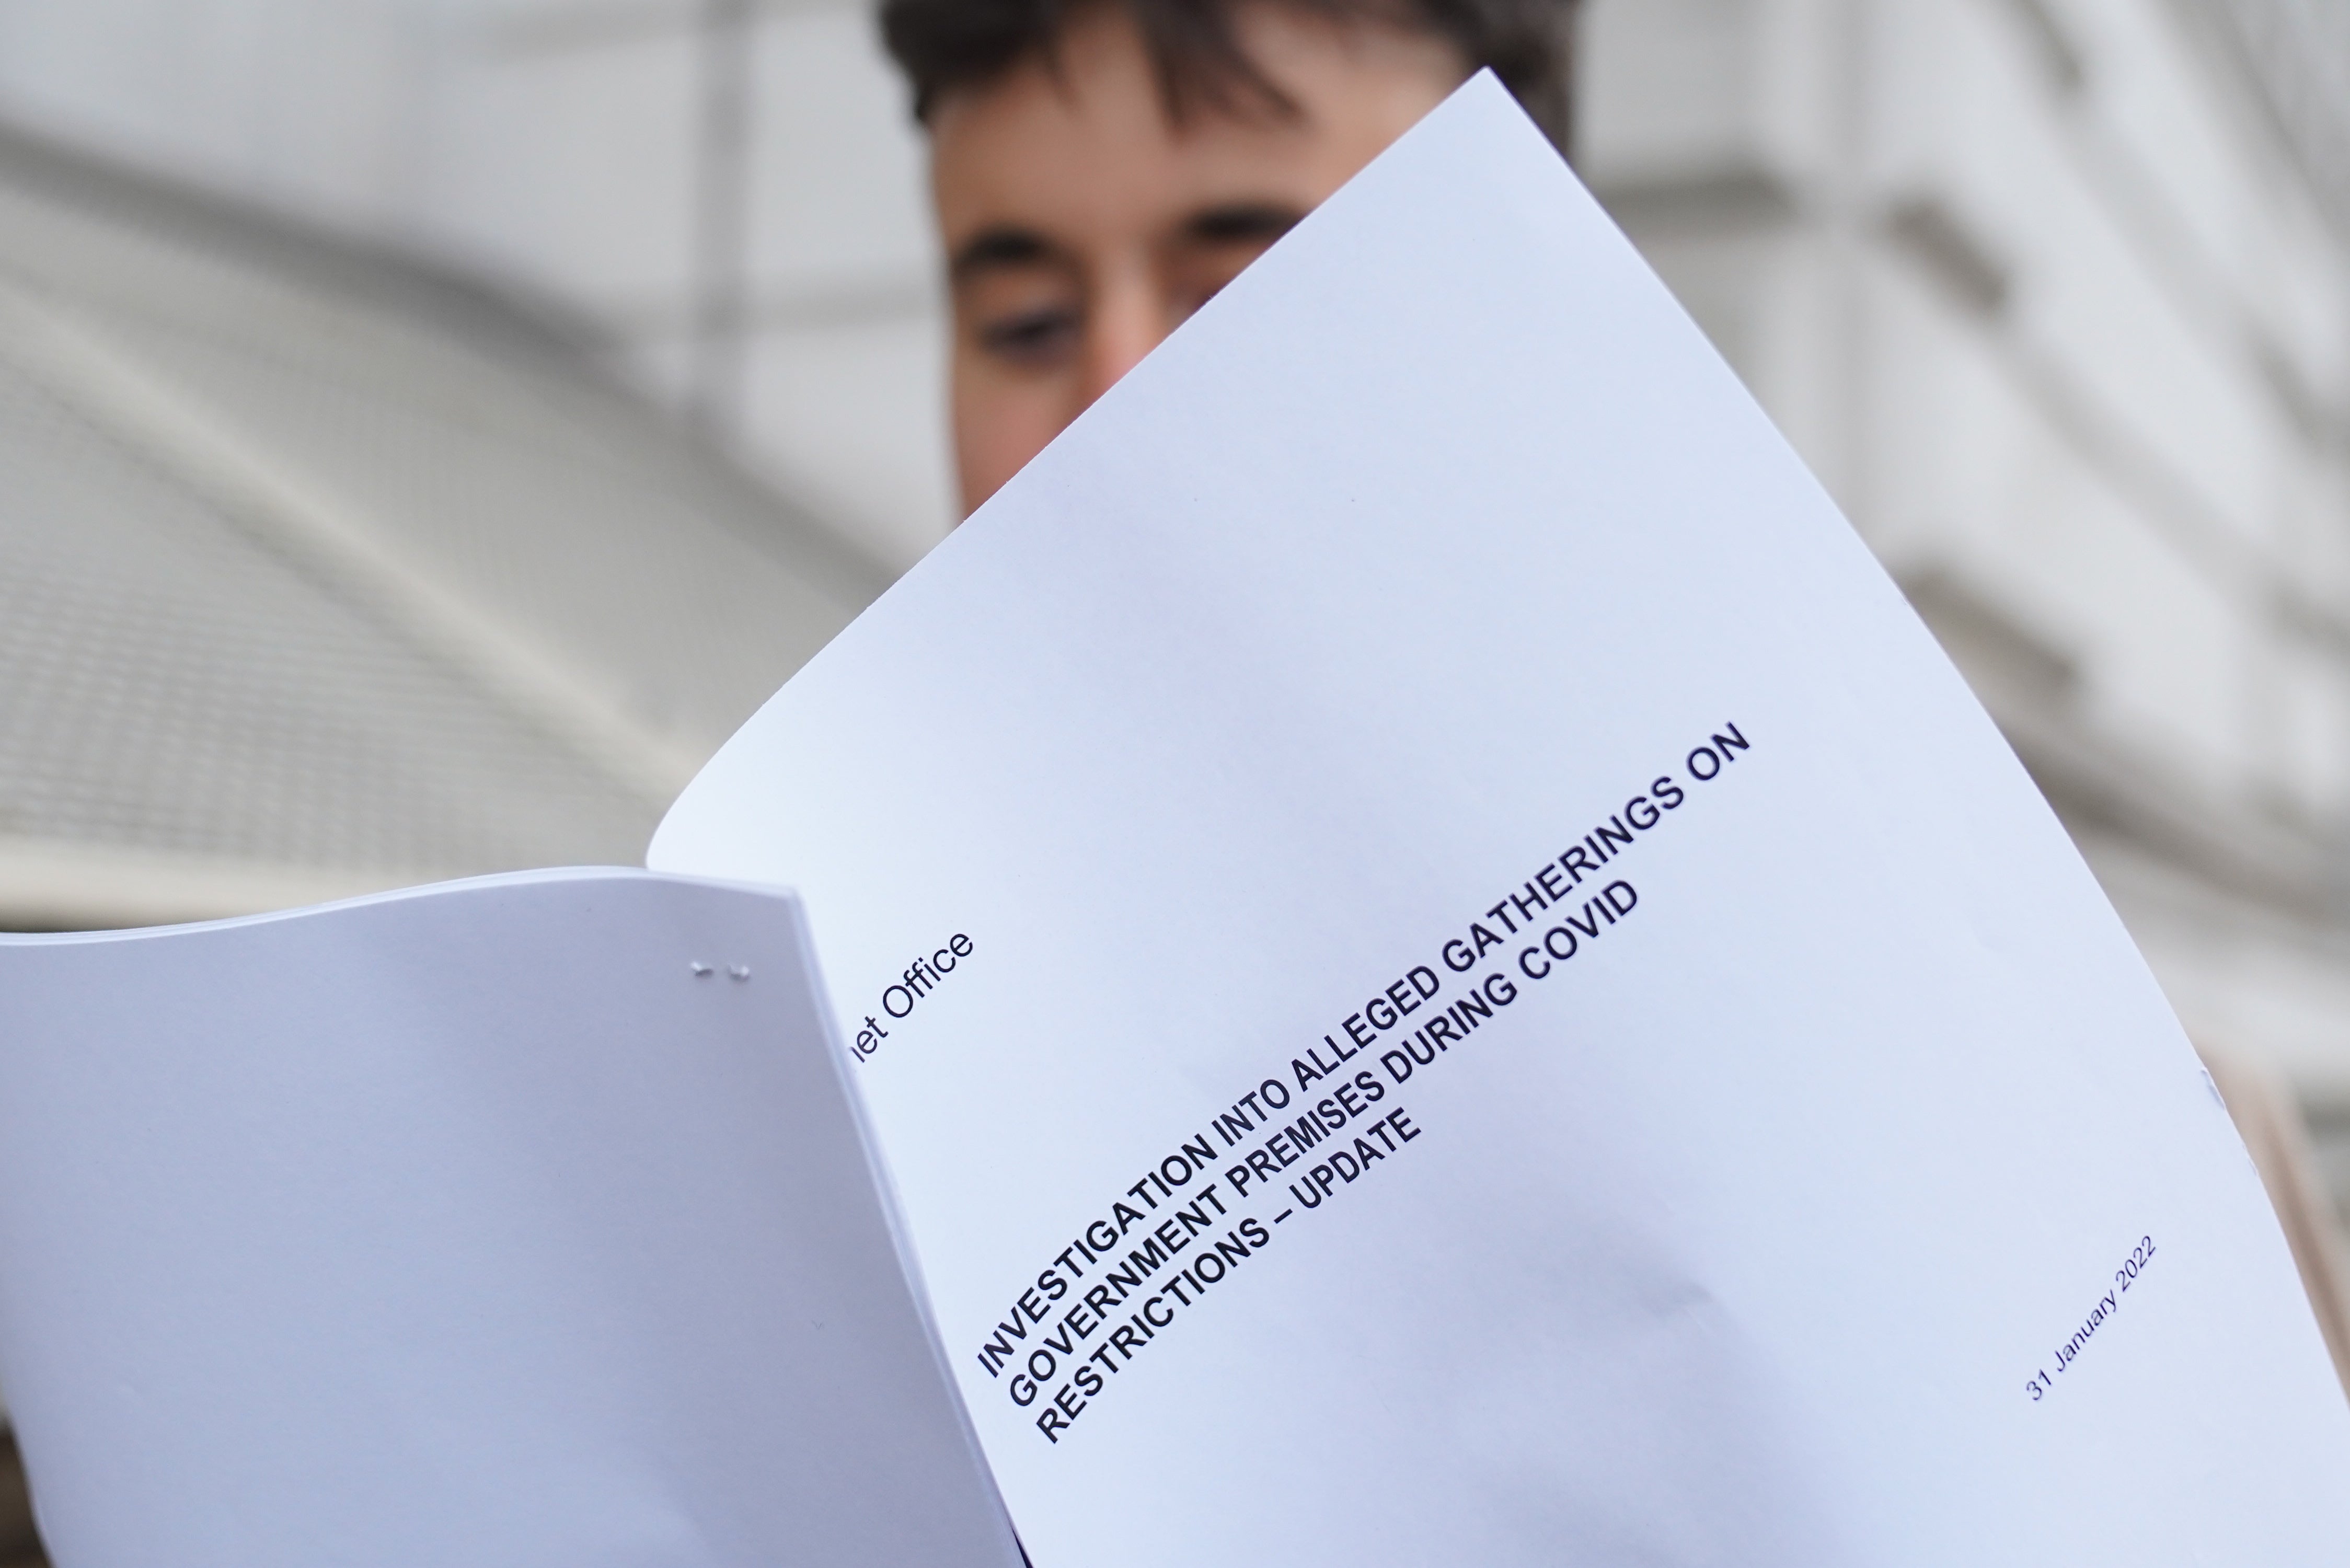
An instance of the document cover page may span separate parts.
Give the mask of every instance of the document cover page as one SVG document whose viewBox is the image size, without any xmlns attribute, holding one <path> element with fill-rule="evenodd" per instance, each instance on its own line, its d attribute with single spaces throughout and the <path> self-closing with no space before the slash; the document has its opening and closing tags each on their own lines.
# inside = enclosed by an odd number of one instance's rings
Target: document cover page
<svg viewBox="0 0 2350 1568">
<path fill-rule="evenodd" d="M 683 795 L 652 846 L 655 867 L 790 885 L 804 897 L 837 1019 L 954 1369 L 1014 1520 L 1037 1568 L 1254 1563 L 2330 1564 L 2350 1539 L 2350 1417 L 2253 1169 L 2163 998 L 2064 832 L 1985 715 L 1835 508 L 1660 285 L 1497 84 L 1474 80 L 1207 306 L 773 700 Z"/>
</svg>

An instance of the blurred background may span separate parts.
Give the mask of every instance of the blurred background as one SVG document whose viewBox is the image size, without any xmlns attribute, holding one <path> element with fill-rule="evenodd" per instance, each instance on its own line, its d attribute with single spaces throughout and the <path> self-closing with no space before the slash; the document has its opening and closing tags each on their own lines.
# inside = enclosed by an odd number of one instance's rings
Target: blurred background
<svg viewBox="0 0 2350 1568">
<path fill-rule="evenodd" d="M 734 724 L 951 524 L 942 416 L 942 303 L 924 203 L 922 148 L 861 0 L 0 0 L 0 928 L 59 929 L 207 917 L 526 864 L 637 860 L 661 806 Z M 1960 664 L 2062 814 L 2240 1106 L 2259 1103 L 2297 1149 L 2306 1220 L 2350 1199 L 2350 4 L 2343 0 L 1587 0 L 1579 23 L 1578 166 L 1831 489 Z"/>
</svg>

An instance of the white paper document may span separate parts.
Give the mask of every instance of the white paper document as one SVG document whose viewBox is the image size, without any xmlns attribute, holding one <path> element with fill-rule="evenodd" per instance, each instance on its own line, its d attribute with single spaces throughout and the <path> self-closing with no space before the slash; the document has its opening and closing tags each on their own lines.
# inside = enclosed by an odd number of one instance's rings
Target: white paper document
<svg viewBox="0 0 2350 1568">
<path fill-rule="evenodd" d="M 1201 1563 L 2321 1564 L 2350 1549 L 2350 1420 L 2256 1176 L 2155 984 L 2045 804 L 1889 581 L 1690 322 L 1495 84 L 1474 81 L 1235 282 L 778 694 L 681 797 L 652 846 L 654 867 L 795 888 L 939 1339 L 1014 1525 L 1037 1568 L 1197 1568 Z"/>
<path fill-rule="evenodd" d="M 52 1562 L 68 1568 L 749 1568 L 786 1563 L 1014 1568 L 1020 1556 L 927 1334 L 822 1016 L 796 908 L 788 897 L 618 870 L 493 878 L 286 915 L 157 932 L 0 939 L 0 1366 Z"/>
</svg>

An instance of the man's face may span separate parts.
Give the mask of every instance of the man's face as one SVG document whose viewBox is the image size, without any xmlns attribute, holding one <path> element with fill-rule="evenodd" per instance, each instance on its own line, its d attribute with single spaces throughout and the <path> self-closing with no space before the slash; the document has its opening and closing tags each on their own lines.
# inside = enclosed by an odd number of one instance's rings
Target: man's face
<svg viewBox="0 0 2350 1568">
<path fill-rule="evenodd" d="M 1180 125 L 1169 118 L 1141 39 L 1119 7 L 1104 4 L 1079 14 L 1061 41 L 1057 71 L 1034 57 L 989 85 L 946 96 L 931 113 L 934 198 L 948 260 L 953 308 L 952 421 L 963 509 L 975 509 L 1105 390 L 1284 231 L 1436 105 L 1466 74 L 1449 45 L 1381 27 L 1341 25 L 1265 2 L 1243 7 L 1235 20 L 1246 55 L 1299 106 L 1296 117 L 1279 117 L 1237 88 L 1232 109 L 1201 105 Z"/>
</svg>

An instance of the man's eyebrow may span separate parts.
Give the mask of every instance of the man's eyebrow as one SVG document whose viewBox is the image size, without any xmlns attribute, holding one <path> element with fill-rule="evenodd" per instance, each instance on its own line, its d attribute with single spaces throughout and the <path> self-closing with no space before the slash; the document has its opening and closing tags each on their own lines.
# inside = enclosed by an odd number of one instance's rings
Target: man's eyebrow
<svg viewBox="0 0 2350 1568">
<path fill-rule="evenodd" d="M 1194 213 L 1184 221 L 1181 233 L 1186 239 L 1199 243 L 1220 244 L 1278 239 L 1305 216 L 1304 209 L 1274 202 L 1242 202 L 1211 206 Z"/>
<path fill-rule="evenodd" d="M 1054 264 L 1064 259 L 1062 250 L 1035 230 L 1006 224 L 990 225 L 955 249 L 949 265 L 950 280 L 959 283 L 973 274 L 994 269 Z"/>
</svg>

